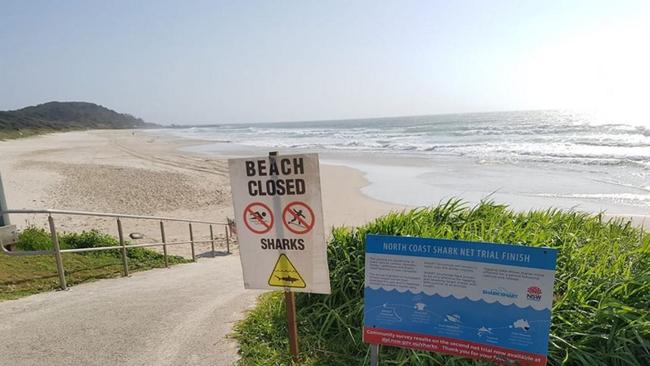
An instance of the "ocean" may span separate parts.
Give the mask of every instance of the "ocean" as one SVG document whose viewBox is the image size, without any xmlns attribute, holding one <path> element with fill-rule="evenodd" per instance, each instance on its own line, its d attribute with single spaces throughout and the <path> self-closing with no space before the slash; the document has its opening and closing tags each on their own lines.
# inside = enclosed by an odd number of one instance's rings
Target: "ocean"
<svg viewBox="0 0 650 366">
<path fill-rule="evenodd" d="M 200 127 L 162 130 L 167 134 L 210 141 L 204 145 L 191 147 L 190 151 L 219 156 L 239 156 L 249 154 L 263 154 L 268 151 L 293 152 L 319 152 L 323 163 L 349 166 L 363 171 L 370 184 L 362 190 L 369 196 L 384 201 L 417 206 L 434 204 L 452 197 L 462 197 L 472 204 L 486 198 L 508 204 L 518 209 L 558 207 L 594 212 L 603 211 L 614 214 L 650 215 L 650 128 L 628 124 L 624 121 L 603 121 L 587 115 L 562 111 L 522 111 L 329 121 L 250 124 L 226 124 L 215 127 Z"/>
</svg>

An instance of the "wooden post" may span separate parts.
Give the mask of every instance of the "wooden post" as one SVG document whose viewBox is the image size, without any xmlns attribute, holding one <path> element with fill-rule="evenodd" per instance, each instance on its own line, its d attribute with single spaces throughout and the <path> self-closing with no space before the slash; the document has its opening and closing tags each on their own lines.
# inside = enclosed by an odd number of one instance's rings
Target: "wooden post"
<svg viewBox="0 0 650 366">
<path fill-rule="evenodd" d="M 287 315 L 288 333 L 289 346 L 292 359 L 295 364 L 299 361 L 299 354 L 298 337 L 296 315 L 295 297 L 294 293 L 285 288 L 284 296 L 285 294 L 285 302 Z M 282 203 L 279 196 L 275 195 L 273 201 L 273 207 L 275 212 L 281 212 Z M 278 153 L 276 152 L 269 152 L 269 160 L 274 164 Z M 278 225 L 276 234 L 280 237 L 284 237 L 283 227 L 282 225 Z M 273 176 L 273 180 L 277 180 L 277 176 Z"/>
<path fill-rule="evenodd" d="M 299 359 L 298 337 L 297 328 L 296 315 L 295 300 L 295 296 L 293 292 L 289 291 L 285 291 L 285 298 L 287 315 L 288 327 L 288 331 L 289 345 L 291 356 L 293 361 L 297 363 Z"/>
</svg>

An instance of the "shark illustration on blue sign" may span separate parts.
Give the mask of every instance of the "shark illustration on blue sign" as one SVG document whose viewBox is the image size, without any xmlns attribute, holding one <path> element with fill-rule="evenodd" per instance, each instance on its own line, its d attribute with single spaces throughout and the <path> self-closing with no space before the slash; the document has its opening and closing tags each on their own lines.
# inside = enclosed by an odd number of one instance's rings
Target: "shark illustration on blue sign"
<svg viewBox="0 0 650 366">
<path fill-rule="evenodd" d="M 476 359 L 483 359 L 498 363 L 542 366 L 546 364 L 557 251 L 553 249 L 500 244 L 408 237 L 366 235 L 364 342 L 425 350 Z"/>
</svg>

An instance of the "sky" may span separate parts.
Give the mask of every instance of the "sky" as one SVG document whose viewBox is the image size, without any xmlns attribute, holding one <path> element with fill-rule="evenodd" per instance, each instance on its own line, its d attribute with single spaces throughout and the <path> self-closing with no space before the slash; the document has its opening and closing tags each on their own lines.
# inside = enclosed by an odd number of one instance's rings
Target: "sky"
<svg viewBox="0 0 650 366">
<path fill-rule="evenodd" d="M 650 1 L 450 1 L 241 1 L 49 1 L 0 0 L 0 110 L 10 110 L 54 100 L 92 102 L 157 123 L 195 124 L 317 120 L 531 109 L 570 109 L 593 112 L 612 118 L 629 118 L 650 125 L 650 114 L 646 111 L 650 93 Z"/>
</svg>

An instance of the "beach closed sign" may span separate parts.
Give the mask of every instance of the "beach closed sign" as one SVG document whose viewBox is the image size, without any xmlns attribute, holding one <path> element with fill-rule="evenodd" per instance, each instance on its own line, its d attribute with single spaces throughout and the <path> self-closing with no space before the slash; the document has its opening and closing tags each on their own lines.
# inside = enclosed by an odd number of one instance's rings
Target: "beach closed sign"
<svg viewBox="0 0 650 366">
<path fill-rule="evenodd" d="M 557 250 L 512 245 L 407 237 L 368 235 L 366 239 L 366 256 L 364 302 L 364 341 L 368 343 L 416 349 L 470 358 L 487 360 L 498 364 L 540 366 L 546 365 Z"/>
<path fill-rule="evenodd" d="M 229 159 L 229 166 L 235 218 L 238 229 L 238 234 L 245 289 L 282 289 L 291 291 L 330 294 L 330 287 L 326 243 L 324 234 L 318 154 L 284 155 L 271 155 L 264 157 Z"/>
</svg>

